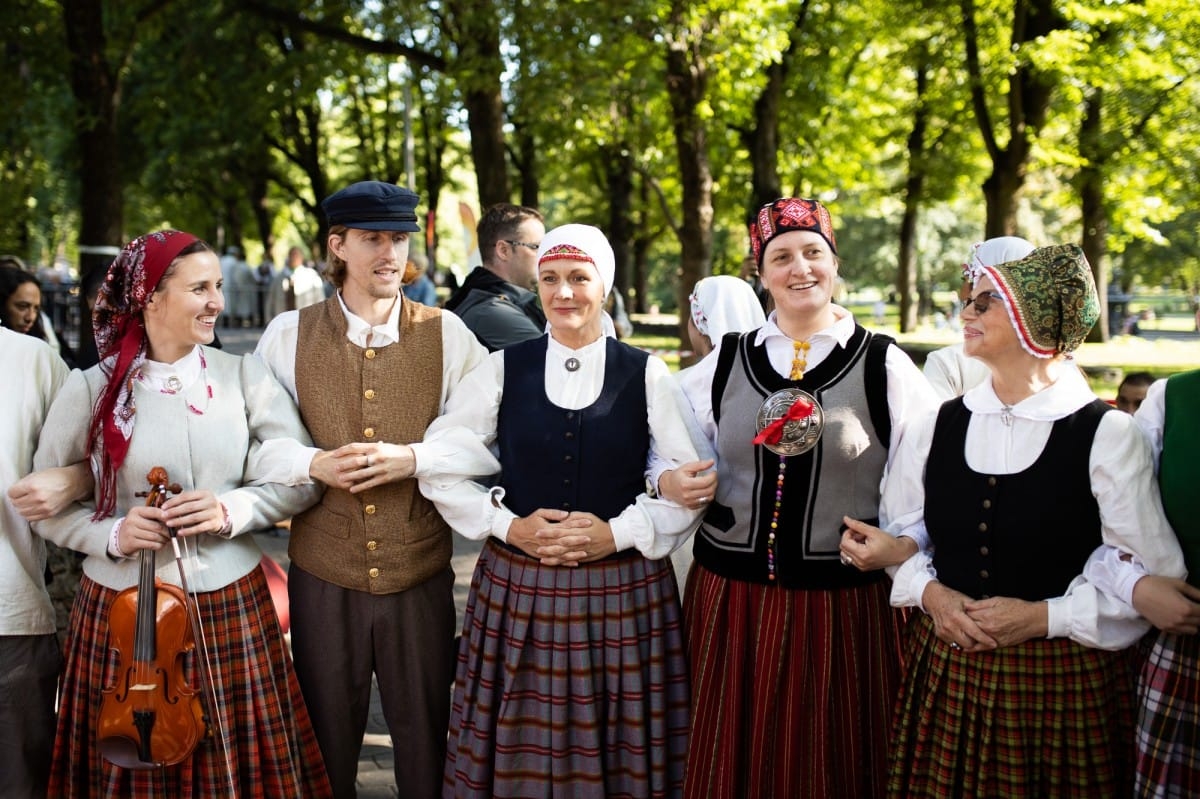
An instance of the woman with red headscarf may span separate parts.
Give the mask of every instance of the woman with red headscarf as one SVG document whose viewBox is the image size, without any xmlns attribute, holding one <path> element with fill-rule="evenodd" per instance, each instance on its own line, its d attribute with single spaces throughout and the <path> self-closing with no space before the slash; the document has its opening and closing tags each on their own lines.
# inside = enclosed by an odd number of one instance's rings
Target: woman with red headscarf
<svg viewBox="0 0 1200 799">
<path fill-rule="evenodd" d="M 35 460 L 37 469 L 89 461 L 95 480 L 95 497 L 35 526 L 40 535 L 85 554 L 84 574 L 69 625 L 50 789 L 51 796 L 228 797 L 330 796 L 320 755 L 259 563 L 262 554 L 249 532 L 269 527 L 314 503 L 318 495 L 315 485 L 294 485 L 308 470 L 299 444 L 310 441 L 291 399 L 254 356 L 238 357 L 207 347 L 224 304 L 219 263 L 209 246 L 188 233 L 169 230 L 144 235 L 127 244 L 110 267 L 98 297 L 93 322 L 101 363 L 84 372 L 73 372 L 48 414 Z M 211 692 L 206 711 L 212 735 L 179 764 L 146 770 L 121 768 L 105 759 L 97 742 L 102 692 L 116 681 L 108 616 L 118 592 L 138 583 L 140 551 L 155 550 L 156 578 L 178 585 L 182 580 L 168 541 L 168 527 L 179 534 L 190 588 L 205 640 L 187 660 L 194 686 L 207 667 Z M 147 472 L 160 465 L 183 490 L 158 507 L 147 507 L 137 494 L 147 489 Z"/>
</svg>

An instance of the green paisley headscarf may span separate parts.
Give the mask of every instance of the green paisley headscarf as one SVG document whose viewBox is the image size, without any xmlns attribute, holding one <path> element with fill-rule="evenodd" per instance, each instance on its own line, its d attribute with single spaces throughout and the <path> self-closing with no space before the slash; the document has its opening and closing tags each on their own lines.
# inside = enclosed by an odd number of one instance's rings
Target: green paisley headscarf
<svg viewBox="0 0 1200 799">
<path fill-rule="evenodd" d="M 982 274 L 989 276 L 1002 296 L 1023 348 L 1036 357 L 1048 358 L 1077 349 L 1098 319 L 1100 311 L 1099 299 L 1089 264 L 1081 248 L 1073 243 L 1037 248 L 1024 258 L 978 269 L 975 278 Z"/>
</svg>

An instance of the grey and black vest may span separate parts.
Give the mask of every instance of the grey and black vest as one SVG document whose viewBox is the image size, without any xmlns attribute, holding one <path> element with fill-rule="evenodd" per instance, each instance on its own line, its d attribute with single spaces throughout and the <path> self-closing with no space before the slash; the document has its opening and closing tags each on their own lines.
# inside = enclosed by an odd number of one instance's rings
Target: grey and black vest
<svg viewBox="0 0 1200 799">
<path fill-rule="evenodd" d="M 863 573 L 840 564 L 838 547 L 845 515 L 872 522 L 877 521 L 882 477 L 886 463 L 891 426 L 887 402 L 886 351 L 893 341 L 857 326 L 849 341 L 795 382 L 779 375 L 770 365 L 765 346 L 754 346 L 755 332 L 725 336 L 713 384 L 713 410 L 718 429 L 717 439 L 719 486 L 695 539 L 694 557 L 707 569 L 728 578 L 768 584 L 767 538 L 775 507 L 781 456 L 753 442 L 757 413 L 767 396 L 786 387 L 797 387 L 816 397 L 824 412 L 824 428 L 817 446 L 805 453 L 787 457 L 776 532 L 774 584 L 794 589 L 826 589 L 862 585 L 883 578 L 882 571 Z"/>
</svg>

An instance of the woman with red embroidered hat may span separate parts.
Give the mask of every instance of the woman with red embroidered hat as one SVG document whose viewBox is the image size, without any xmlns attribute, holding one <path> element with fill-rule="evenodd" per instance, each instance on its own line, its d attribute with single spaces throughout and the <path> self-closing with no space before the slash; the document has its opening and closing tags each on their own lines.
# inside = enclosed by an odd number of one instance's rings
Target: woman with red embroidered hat
<svg viewBox="0 0 1200 799">
<path fill-rule="evenodd" d="M 126 245 L 110 267 L 97 300 L 93 322 L 101 363 L 84 372 L 73 372 L 49 412 L 35 459 L 37 469 L 87 461 L 92 464 L 96 496 L 34 526 L 41 535 L 86 555 L 84 574 L 69 624 L 50 789 L 51 796 L 228 797 L 330 796 L 320 755 L 259 563 L 262 554 L 249 531 L 267 528 L 314 503 L 319 496 L 316 487 L 288 485 L 307 470 L 301 445 L 309 440 L 290 397 L 253 356 L 238 357 L 207 347 L 224 304 L 219 262 L 209 246 L 188 233 L 166 230 L 141 236 Z M 185 657 L 187 672 L 199 692 L 202 674 L 209 676 L 205 708 L 211 735 L 179 764 L 148 769 L 119 767 L 108 760 L 97 742 L 102 692 L 116 683 L 108 616 L 117 593 L 138 583 L 140 551 L 155 550 L 155 577 L 178 586 L 183 581 L 168 541 L 168 527 L 180 535 L 187 578 L 203 633 L 194 653 Z M 159 507 L 146 507 L 147 473 L 161 465 L 182 490 Z"/>
<path fill-rule="evenodd" d="M 894 797 L 997 796 L 1129 796 L 1133 783 L 1133 659 L 1127 651 L 1150 627 L 1131 606 L 1136 576 L 1123 566 L 1134 561 L 1150 572 L 1176 578 L 1184 573 L 1182 554 L 1166 522 L 1154 480 L 1150 451 L 1132 418 L 1097 398 L 1070 357 L 1100 315 L 1091 269 L 1078 245 L 1042 247 L 1010 262 L 969 264 L 973 293 L 962 312 L 965 353 L 990 367 L 986 380 L 914 426 L 898 454 L 881 506 L 886 529 L 922 544 L 894 573 L 892 604 L 921 608 L 910 625 L 905 674 L 893 735 L 888 791 Z M 898 563 L 883 553 L 897 540 L 880 530 L 855 524 L 856 541 L 847 536 L 843 549 L 857 562 Z"/>
<path fill-rule="evenodd" d="M 646 493 L 645 471 L 651 451 L 673 467 L 696 468 L 697 456 L 683 419 L 683 402 L 663 361 L 603 334 L 602 305 L 612 286 L 615 258 L 603 233 L 590 225 L 568 224 L 547 232 L 538 250 L 538 288 L 550 333 L 497 352 L 466 377 L 469 386 L 430 427 L 428 438 L 465 434 L 463 469 L 481 476 L 502 470 L 498 485 L 488 488 L 470 480 L 422 482 L 422 489 L 456 531 L 473 539 L 487 538 L 472 580 L 458 659 L 443 797 L 674 797 L 682 790 L 689 701 L 678 592 L 669 555 L 692 530 L 698 513 Z"/>
<path fill-rule="evenodd" d="M 931 409 L 937 402 L 920 372 L 889 338 L 869 333 L 834 301 L 839 262 L 830 213 L 819 201 L 784 197 L 760 208 L 749 230 L 760 276 L 776 309 L 758 330 L 727 335 L 687 376 L 683 388 L 717 456 L 719 481 L 694 542 L 695 563 L 688 577 L 684 607 L 694 696 L 686 791 L 688 797 L 865 797 L 882 795 L 891 712 L 900 675 L 899 619 L 887 604 L 888 584 L 882 571 L 863 574 L 840 559 L 839 544 L 844 517 L 876 518 L 882 478 L 910 415 Z"/>
</svg>

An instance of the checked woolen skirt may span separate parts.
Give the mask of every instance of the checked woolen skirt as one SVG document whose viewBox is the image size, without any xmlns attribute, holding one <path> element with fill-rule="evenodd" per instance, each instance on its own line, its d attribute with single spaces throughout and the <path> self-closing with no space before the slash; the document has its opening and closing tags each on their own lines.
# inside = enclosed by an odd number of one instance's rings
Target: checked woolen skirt
<svg viewBox="0 0 1200 799">
<path fill-rule="evenodd" d="M 909 669 L 898 706 L 890 764 L 889 797 L 1075 797 L 1127 797 L 1132 786 L 1132 710 L 1133 680 L 1130 654 L 1089 648 L 1065 638 L 1034 640 L 988 652 L 969 653 L 953 649 L 936 637 L 932 620 L 918 613 L 912 624 L 906 659 Z"/>
<path fill-rule="evenodd" d="M 1159 633 L 1148 658 L 1142 668 L 1138 685 L 1139 712 L 1136 737 L 1137 765 L 1135 797 L 1200 797 L 1200 635 L 1179 635 Z"/>
<path fill-rule="evenodd" d="M 628 797 L 632 799 L 677 796 L 682 785 L 688 723 L 688 690 L 677 584 L 669 560 L 648 560 L 635 553 L 575 567 L 550 567 L 489 539 L 478 559 L 468 600 L 458 659 L 444 782 L 443 797 Z"/>
<path fill-rule="evenodd" d="M 688 574 L 685 611 L 694 700 L 685 794 L 690 799 L 777 799 L 878 797 L 883 795 L 891 714 L 900 679 L 900 614 L 888 605 L 889 582 L 882 580 L 866 586 L 827 590 L 797 590 L 721 577 L 697 563 Z"/>
<path fill-rule="evenodd" d="M 331 797 L 320 751 L 288 656 L 263 572 L 258 568 L 225 588 L 198 594 L 200 618 L 204 621 L 218 695 L 218 710 L 234 771 L 237 798 Z M 108 610 L 117 593 L 84 576 L 72 610 L 67 639 L 49 797 L 192 799 L 232 796 L 224 756 L 214 737 L 202 741 L 190 757 L 177 765 L 151 770 L 124 770 L 104 761 L 97 747 L 96 731 L 101 705 L 101 689 L 117 680 L 117 659 L 109 650 Z M 200 685 L 196 668 L 190 668 L 193 685 Z"/>
</svg>

